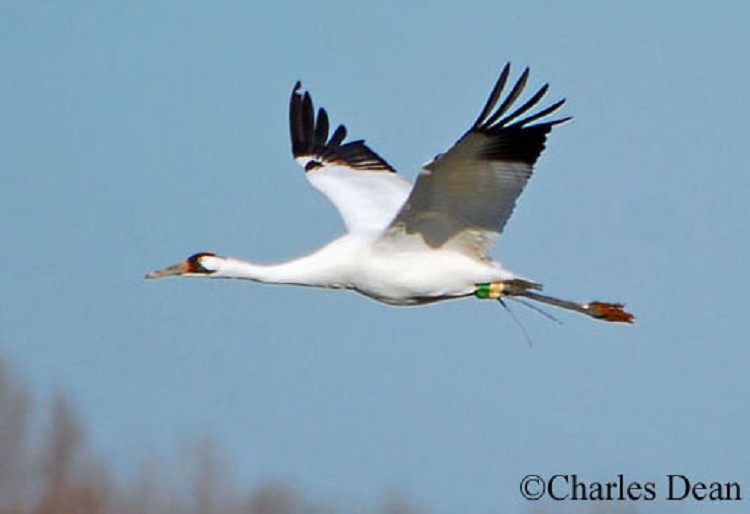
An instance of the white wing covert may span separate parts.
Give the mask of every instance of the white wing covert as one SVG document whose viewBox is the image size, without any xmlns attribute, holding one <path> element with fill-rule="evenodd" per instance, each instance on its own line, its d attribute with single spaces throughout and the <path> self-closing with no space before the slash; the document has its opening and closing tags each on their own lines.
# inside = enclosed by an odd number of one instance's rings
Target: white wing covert
<svg viewBox="0 0 750 514">
<path fill-rule="evenodd" d="M 319 108 L 316 118 L 312 100 L 308 92 L 301 93 L 301 84 L 297 82 L 292 92 L 290 103 L 290 130 L 293 157 L 303 168 L 310 183 L 328 197 L 339 211 L 349 232 L 379 234 L 388 226 L 403 205 L 411 189 L 411 183 L 397 174 L 391 166 L 361 140 L 344 143 L 347 133 L 345 126 L 339 125 L 329 139 L 329 120 L 325 109 Z"/>
<path fill-rule="evenodd" d="M 527 114 L 543 97 L 548 88 L 547 83 L 519 107 L 507 114 L 524 89 L 530 69 L 525 69 L 504 100 L 496 107 L 508 79 L 510 65 L 506 64 L 481 113 L 469 130 L 448 150 L 424 166 L 409 197 L 383 237 L 383 242 L 396 240 L 403 244 L 405 235 L 419 234 L 426 245 L 434 248 L 448 245 L 456 250 L 476 256 L 484 257 L 488 248 L 499 236 L 512 213 L 517 199 L 531 175 L 533 166 L 544 148 L 546 137 L 553 126 L 568 121 L 569 117 L 531 124 L 555 111 L 563 105 L 564 99 L 532 114 Z"/>
</svg>

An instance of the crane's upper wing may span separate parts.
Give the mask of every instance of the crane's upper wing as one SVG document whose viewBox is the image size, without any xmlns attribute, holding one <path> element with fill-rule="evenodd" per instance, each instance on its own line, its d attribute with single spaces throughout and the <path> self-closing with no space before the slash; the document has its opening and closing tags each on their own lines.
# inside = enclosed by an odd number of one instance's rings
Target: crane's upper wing
<svg viewBox="0 0 750 514">
<path fill-rule="evenodd" d="M 502 231 L 513 210 L 516 201 L 532 172 L 532 168 L 544 147 L 546 136 L 554 125 L 565 122 L 570 118 L 534 123 L 555 111 L 564 104 L 564 99 L 534 113 L 529 112 L 543 97 L 548 88 L 547 83 L 520 106 L 509 112 L 525 87 L 529 72 L 527 67 L 505 98 L 498 104 L 509 75 L 510 67 L 508 63 L 504 68 L 481 113 L 469 130 L 446 152 L 440 155 L 424 166 L 409 197 L 384 236 L 383 240 L 401 240 L 405 235 L 418 234 L 429 247 L 439 247 L 448 244 L 459 251 L 484 256 L 488 247 Z"/>
<path fill-rule="evenodd" d="M 300 92 L 301 84 L 297 82 L 292 92 L 290 102 L 290 129 L 293 157 L 304 169 L 311 184 L 326 195 L 338 209 L 350 233 L 380 233 L 388 226 L 404 203 L 411 189 L 411 183 L 397 174 L 392 167 L 361 140 L 344 143 L 347 133 L 344 125 L 339 125 L 329 139 L 329 123 L 326 111 L 320 107 L 316 117 L 309 92 Z"/>
</svg>

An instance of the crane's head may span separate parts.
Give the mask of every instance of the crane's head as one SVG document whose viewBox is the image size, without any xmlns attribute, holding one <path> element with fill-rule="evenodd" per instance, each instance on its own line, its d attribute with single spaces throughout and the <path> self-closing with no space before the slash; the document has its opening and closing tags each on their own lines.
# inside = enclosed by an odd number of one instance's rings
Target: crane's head
<svg viewBox="0 0 750 514">
<path fill-rule="evenodd" d="M 218 271 L 224 258 L 215 254 L 207 252 L 200 252 L 189 257 L 184 261 L 163 269 L 151 271 L 144 276 L 148 279 L 154 279 L 169 276 L 210 276 Z"/>
</svg>

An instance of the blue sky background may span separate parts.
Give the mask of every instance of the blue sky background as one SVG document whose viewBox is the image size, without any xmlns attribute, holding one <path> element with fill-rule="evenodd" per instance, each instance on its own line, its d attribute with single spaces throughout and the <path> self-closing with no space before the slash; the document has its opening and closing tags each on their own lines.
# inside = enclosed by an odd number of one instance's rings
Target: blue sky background
<svg viewBox="0 0 750 514">
<path fill-rule="evenodd" d="M 391 490 L 403 491 L 437 513 L 525 512 L 532 507 L 517 491 L 524 474 L 576 473 L 589 480 L 657 480 L 672 472 L 704 480 L 739 481 L 750 498 L 746 264 L 749 249 L 747 143 L 750 86 L 748 8 L 737 3 L 605 2 L 167 2 L 28 1 L 0 3 L 0 246 L 4 263 L 0 279 L 0 348 L 36 388 L 68 387 L 78 402 L 96 446 L 126 474 L 148 455 L 168 455 L 181 442 L 208 431 L 226 451 L 244 484 L 285 481 L 321 497 L 365 504 Z M 511 269 L 545 283 L 548 293 L 572 298 L 625 301 L 638 318 L 632 327 L 605 324 L 561 312 L 562 327 L 526 310 L 516 310 L 535 343 L 530 349 L 509 317 L 495 303 L 465 300 L 418 308 L 394 308 L 348 293 L 220 281 L 142 279 L 143 273 L 204 249 L 266 262 L 294 257 L 322 245 L 343 229 L 335 209 L 307 181 L 288 153 L 287 100 L 294 81 L 301 78 L 317 102 L 410 178 L 427 159 L 446 148 L 474 119 L 504 62 L 532 67 L 532 85 L 551 82 L 551 98 L 564 96 L 574 121 L 555 130 L 495 254 Z M 660 499 L 637 505 L 642 512 L 745 512 L 743 504 L 668 503 Z"/>
</svg>

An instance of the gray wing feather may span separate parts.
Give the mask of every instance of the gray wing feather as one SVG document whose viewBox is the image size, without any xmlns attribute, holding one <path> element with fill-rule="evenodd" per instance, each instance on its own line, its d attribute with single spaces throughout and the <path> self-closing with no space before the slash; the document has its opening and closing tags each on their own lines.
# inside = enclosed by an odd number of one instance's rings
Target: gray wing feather
<svg viewBox="0 0 750 514">
<path fill-rule="evenodd" d="M 524 71 L 500 106 L 496 108 L 509 73 L 509 65 L 506 65 L 479 117 L 463 137 L 446 152 L 425 165 L 407 201 L 392 223 L 385 237 L 392 238 L 402 234 L 420 234 L 426 244 L 432 247 L 440 247 L 450 241 L 462 250 L 483 255 L 489 245 L 502 231 L 514 208 L 517 199 L 532 173 L 533 166 L 544 148 L 546 136 L 554 125 L 566 122 L 570 117 L 530 124 L 564 105 L 562 100 L 536 113 L 528 113 L 541 99 L 549 88 L 546 84 L 521 106 L 501 119 L 521 94 L 528 78 L 528 68 Z M 510 124 L 514 120 L 524 115 L 528 116 Z"/>
</svg>

